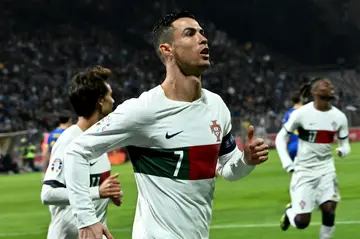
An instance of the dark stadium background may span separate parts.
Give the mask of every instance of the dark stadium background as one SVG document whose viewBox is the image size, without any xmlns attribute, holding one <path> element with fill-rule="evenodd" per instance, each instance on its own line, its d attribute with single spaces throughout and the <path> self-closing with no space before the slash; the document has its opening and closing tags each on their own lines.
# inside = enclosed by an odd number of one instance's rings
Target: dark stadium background
<svg viewBox="0 0 360 239">
<path fill-rule="evenodd" d="M 40 143 L 44 134 L 56 126 L 56 116 L 63 109 L 71 109 L 66 93 L 69 80 L 74 72 L 95 64 L 101 64 L 112 69 L 116 73 L 111 82 L 114 89 L 114 96 L 117 104 L 129 98 L 138 96 L 144 91 L 160 83 L 164 77 L 164 70 L 151 45 L 151 32 L 153 23 L 168 12 L 185 8 L 197 16 L 207 32 L 211 49 L 212 68 L 205 74 L 203 85 L 222 96 L 232 112 L 234 133 L 242 137 L 249 122 L 270 134 L 279 131 L 284 110 L 290 107 L 290 94 L 311 78 L 320 75 L 328 75 L 337 87 L 337 100 L 333 103 L 348 114 L 351 127 L 360 125 L 357 111 L 359 86 L 360 18 L 360 4 L 356 1 L 285 0 L 269 1 L 263 0 L 225 1 L 168 1 L 164 0 L 150 1 L 111 1 L 80 0 L 44 1 L 39 0 L 15 1 L 2 0 L 0 4 L 0 77 L 1 83 L 0 100 L 0 132 L 24 135 L 36 144 Z M 21 137 L 12 139 L 12 149 Z"/>
<path fill-rule="evenodd" d="M 259 136 L 266 137 L 270 145 L 274 145 L 274 134 L 280 129 L 282 115 L 291 105 L 290 94 L 314 76 L 328 76 L 336 86 L 336 99 L 333 103 L 346 113 L 351 127 L 350 141 L 360 141 L 359 93 L 360 88 L 360 0 L 243 0 L 239 1 L 191 0 L 178 1 L 172 0 L 134 0 L 130 1 L 110 0 L 0 0 L 0 143 L 1 149 L 0 172 L 8 173 L 4 168 L 13 162 L 22 168 L 20 149 L 24 142 L 34 144 L 37 148 L 36 162 L 40 167 L 42 158 L 42 142 L 47 133 L 56 127 L 56 117 L 62 109 L 72 109 L 67 99 L 67 87 L 74 72 L 96 64 L 110 68 L 115 74 L 111 81 L 116 105 L 131 97 L 135 97 L 158 84 L 164 79 L 164 69 L 151 44 L 152 25 L 163 15 L 175 10 L 186 9 L 195 14 L 203 26 L 209 39 L 212 65 L 203 78 L 203 86 L 221 95 L 229 107 L 233 117 L 233 130 L 241 147 L 241 138 L 250 123 L 254 125 Z M 110 153 L 116 164 L 124 161 L 117 150 Z"/>
</svg>

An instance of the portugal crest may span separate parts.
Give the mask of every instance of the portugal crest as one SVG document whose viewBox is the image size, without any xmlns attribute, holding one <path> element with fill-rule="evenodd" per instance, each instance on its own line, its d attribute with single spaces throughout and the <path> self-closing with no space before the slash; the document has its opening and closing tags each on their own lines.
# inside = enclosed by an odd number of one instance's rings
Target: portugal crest
<svg viewBox="0 0 360 239">
<path fill-rule="evenodd" d="M 212 125 L 210 125 L 211 132 L 217 137 L 217 142 L 220 142 L 221 140 L 220 138 L 222 131 L 221 127 L 218 123 L 217 125 L 217 120 L 212 120 Z"/>
</svg>

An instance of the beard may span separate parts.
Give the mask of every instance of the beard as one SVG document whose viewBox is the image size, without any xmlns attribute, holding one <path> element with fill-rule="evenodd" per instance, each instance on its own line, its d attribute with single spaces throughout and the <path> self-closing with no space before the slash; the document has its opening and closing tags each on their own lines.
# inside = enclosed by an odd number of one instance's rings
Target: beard
<svg viewBox="0 0 360 239">
<path fill-rule="evenodd" d="M 328 102 L 334 100 L 335 98 L 335 96 L 326 96 L 320 95 L 319 97 L 321 100 L 328 101 Z"/>
</svg>

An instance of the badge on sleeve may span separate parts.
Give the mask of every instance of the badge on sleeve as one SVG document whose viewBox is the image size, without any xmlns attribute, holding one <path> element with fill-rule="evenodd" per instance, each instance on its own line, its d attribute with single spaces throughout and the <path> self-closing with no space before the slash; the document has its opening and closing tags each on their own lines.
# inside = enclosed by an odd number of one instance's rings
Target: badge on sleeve
<svg viewBox="0 0 360 239">
<path fill-rule="evenodd" d="M 63 163 L 61 159 L 57 158 L 55 159 L 54 159 L 51 165 L 51 168 L 52 172 L 59 173 L 62 169 L 62 165 Z"/>
<path fill-rule="evenodd" d="M 96 128 L 96 132 L 102 132 L 106 130 L 110 125 L 111 120 L 110 115 L 109 115 L 105 117 L 98 122 L 97 122 L 95 126 Z"/>
</svg>

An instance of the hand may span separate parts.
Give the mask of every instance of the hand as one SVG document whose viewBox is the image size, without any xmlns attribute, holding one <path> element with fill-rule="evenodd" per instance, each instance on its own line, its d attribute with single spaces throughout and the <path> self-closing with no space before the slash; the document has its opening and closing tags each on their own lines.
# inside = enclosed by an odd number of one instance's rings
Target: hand
<svg viewBox="0 0 360 239">
<path fill-rule="evenodd" d="M 269 146 L 268 145 L 264 143 L 264 139 L 259 138 L 255 139 L 253 139 L 255 130 L 253 126 L 251 124 L 248 131 L 248 134 L 244 149 L 245 158 L 246 162 L 250 165 L 256 165 L 260 164 L 264 162 L 268 159 L 268 150 Z"/>
<path fill-rule="evenodd" d="M 121 189 L 120 194 L 120 196 L 118 197 L 111 197 L 112 202 L 117 206 L 120 206 L 123 202 L 123 198 L 122 200 L 123 196 L 123 192 Z"/>
<path fill-rule="evenodd" d="M 99 190 L 100 198 L 120 198 L 121 196 L 120 181 L 116 178 L 120 175 L 117 173 L 113 175 L 112 175 L 109 177 L 100 185 Z"/>
<path fill-rule="evenodd" d="M 114 239 L 114 238 L 106 227 L 101 223 L 97 223 L 90 226 L 83 228 L 79 230 L 79 239 L 102 239 L 104 234 L 107 239 Z"/>
</svg>

